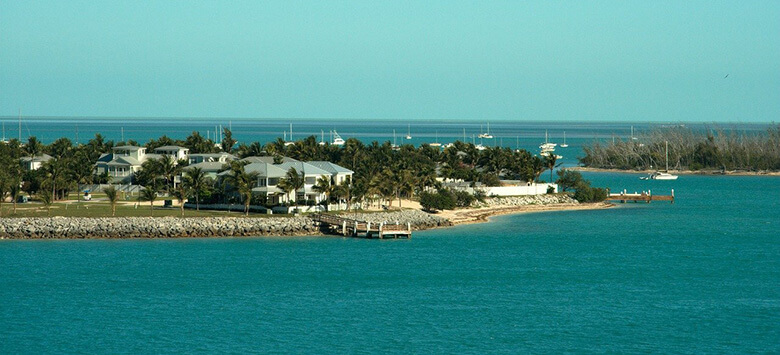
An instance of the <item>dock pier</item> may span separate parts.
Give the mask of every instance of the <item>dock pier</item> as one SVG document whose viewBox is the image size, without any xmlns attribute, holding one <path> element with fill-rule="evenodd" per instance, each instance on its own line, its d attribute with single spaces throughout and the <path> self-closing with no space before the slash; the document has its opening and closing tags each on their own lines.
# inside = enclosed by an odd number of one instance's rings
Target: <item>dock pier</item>
<svg viewBox="0 0 780 355">
<path fill-rule="evenodd" d="M 639 193 L 635 192 L 633 193 L 628 193 L 625 189 L 619 193 L 610 193 L 610 189 L 607 189 L 607 201 L 619 201 L 622 203 L 626 203 L 627 201 L 640 202 L 644 202 L 649 203 L 652 201 L 669 201 L 673 204 L 675 200 L 674 189 L 671 190 L 671 195 L 654 195 L 650 190 Z"/>
<path fill-rule="evenodd" d="M 363 238 L 376 238 L 380 239 L 393 238 L 404 238 L 411 239 L 412 231 L 410 223 L 403 224 L 383 222 L 379 223 L 375 223 L 357 220 L 329 214 L 317 213 L 311 217 L 320 227 L 325 232 L 329 232 L 333 234 L 340 234 L 344 236 Z"/>
</svg>

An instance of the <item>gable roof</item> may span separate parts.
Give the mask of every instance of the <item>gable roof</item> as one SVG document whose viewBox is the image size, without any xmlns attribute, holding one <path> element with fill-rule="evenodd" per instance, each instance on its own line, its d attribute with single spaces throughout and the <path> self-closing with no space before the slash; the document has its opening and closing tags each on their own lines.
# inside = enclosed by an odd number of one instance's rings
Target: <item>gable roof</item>
<svg viewBox="0 0 780 355">
<path fill-rule="evenodd" d="M 332 174 L 353 174 L 354 172 L 348 169 L 333 163 L 326 161 L 310 161 L 306 163 L 309 164 L 331 173 Z"/>
<path fill-rule="evenodd" d="M 274 162 L 274 157 L 272 156 L 249 156 L 251 157 L 246 157 L 240 160 L 243 161 L 247 161 L 251 163 L 264 163 L 273 164 Z M 282 156 L 282 163 L 291 162 L 297 162 L 299 161 L 292 158 Z"/>
<path fill-rule="evenodd" d="M 185 150 L 189 150 L 189 148 L 182 147 L 173 145 L 167 145 L 169 146 L 164 146 L 158 147 L 154 149 L 155 151 L 160 150 L 178 150 L 176 151 Z"/>
<path fill-rule="evenodd" d="M 303 162 L 298 161 L 294 162 L 287 162 L 277 165 L 286 172 L 290 170 L 291 168 L 295 168 L 299 173 L 303 173 L 304 176 L 318 175 L 331 175 L 331 173 L 325 170 L 310 164 Z"/>
<path fill-rule="evenodd" d="M 20 161 L 25 162 L 46 162 L 52 159 L 53 158 L 49 155 L 44 153 L 44 154 L 33 156 L 35 157 L 28 157 L 30 156 L 20 158 Z"/>
<path fill-rule="evenodd" d="M 141 149 L 145 149 L 145 147 L 135 146 L 129 145 L 125 145 L 123 146 L 116 146 L 111 149 L 114 150 L 119 150 L 136 151 Z"/>
</svg>

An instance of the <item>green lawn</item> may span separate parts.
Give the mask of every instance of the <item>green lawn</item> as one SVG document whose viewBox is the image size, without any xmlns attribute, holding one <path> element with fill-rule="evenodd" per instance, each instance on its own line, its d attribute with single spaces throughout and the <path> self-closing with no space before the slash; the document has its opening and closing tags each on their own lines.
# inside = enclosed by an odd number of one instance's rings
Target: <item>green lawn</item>
<svg viewBox="0 0 780 355">
<path fill-rule="evenodd" d="M 14 215 L 12 204 L 8 202 L 2 203 L 2 217 L 40 217 L 53 216 L 76 217 L 111 217 L 111 211 L 110 206 L 107 202 L 93 201 L 88 202 L 72 203 L 67 204 L 60 202 L 54 203 L 51 208 L 50 214 L 47 214 L 47 209 L 43 204 L 35 202 L 24 203 L 17 204 L 17 210 Z M 133 206 L 118 205 L 116 209 L 116 217 L 146 217 L 150 216 L 150 209 L 148 203 L 140 203 L 137 208 Z M 208 217 L 221 216 L 240 217 L 245 215 L 239 212 L 215 211 L 185 209 L 185 217 Z M 156 206 L 152 212 L 152 216 L 157 217 L 161 217 L 170 216 L 177 217 L 181 215 L 179 207 L 167 208 Z M 281 217 L 285 215 L 270 215 L 250 212 L 249 217 Z"/>
</svg>

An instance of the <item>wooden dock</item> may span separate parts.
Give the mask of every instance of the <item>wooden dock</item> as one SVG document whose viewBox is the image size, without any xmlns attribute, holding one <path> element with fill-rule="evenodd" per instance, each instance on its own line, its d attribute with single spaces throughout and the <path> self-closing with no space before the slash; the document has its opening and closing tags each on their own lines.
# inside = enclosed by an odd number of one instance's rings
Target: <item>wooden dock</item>
<svg viewBox="0 0 780 355">
<path fill-rule="evenodd" d="M 312 215 L 311 219 L 318 223 L 321 229 L 325 232 L 347 236 L 365 238 L 376 238 L 380 239 L 391 238 L 411 238 L 412 232 L 410 223 L 404 224 L 394 224 L 385 222 L 375 223 L 346 218 L 336 215 L 319 213 Z"/>
<path fill-rule="evenodd" d="M 655 195 L 650 192 L 652 191 L 643 191 L 640 193 L 637 192 L 633 193 L 629 193 L 625 190 L 619 193 L 610 193 L 609 188 L 607 191 L 608 196 L 607 199 L 609 201 L 620 201 L 622 204 L 628 201 L 639 202 L 644 202 L 649 203 L 652 201 L 669 201 L 674 204 L 675 197 L 674 193 L 674 189 L 671 190 L 671 195 Z"/>
</svg>

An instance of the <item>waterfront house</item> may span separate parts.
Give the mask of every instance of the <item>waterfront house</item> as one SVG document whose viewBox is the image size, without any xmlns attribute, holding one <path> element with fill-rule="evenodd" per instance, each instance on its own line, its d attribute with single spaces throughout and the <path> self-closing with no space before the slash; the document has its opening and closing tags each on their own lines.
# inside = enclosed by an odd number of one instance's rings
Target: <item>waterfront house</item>
<svg viewBox="0 0 780 355">
<path fill-rule="evenodd" d="M 189 149 L 177 146 L 165 146 L 156 148 L 153 153 L 146 153 L 146 147 L 126 145 L 122 146 L 113 147 L 111 153 L 101 155 L 95 165 L 95 172 L 99 175 L 107 172 L 111 178 L 113 183 L 127 184 L 132 183 L 133 173 L 140 171 L 144 162 L 151 159 L 159 159 L 163 157 L 168 157 L 176 162 L 187 159 Z"/>
<path fill-rule="evenodd" d="M 52 159 L 52 157 L 46 154 L 43 154 L 32 157 L 24 157 L 20 158 L 20 162 L 24 170 L 29 171 L 36 170 L 42 167 L 42 165 Z"/>
<path fill-rule="evenodd" d="M 249 157 L 241 160 L 251 162 L 243 167 L 247 173 L 254 172 L 258 174 L 257 182 L 252 192 L 265 197 L 267 205 L 277 205 L 283 203 L 291 203 L 307 201 L 319 203 L 326 199 L 326 195 L 314 190 L 314 186 L 320 177 L 326 177 L 332 182 L 342 183 L 351 179 L 352 171 L 328 162 L 303 162 L 287 157 L 282 157 L 282 163 L 273 165 L 273 157 Z M 302 188 L 288 195 L 278 186 L 279 182 L 286 177 L 289 171 L 294 168 L 303 177 L 304 183 Z M 229 175 L 229 170 L 218 174 L 222 177 Z"/>
</svg>

